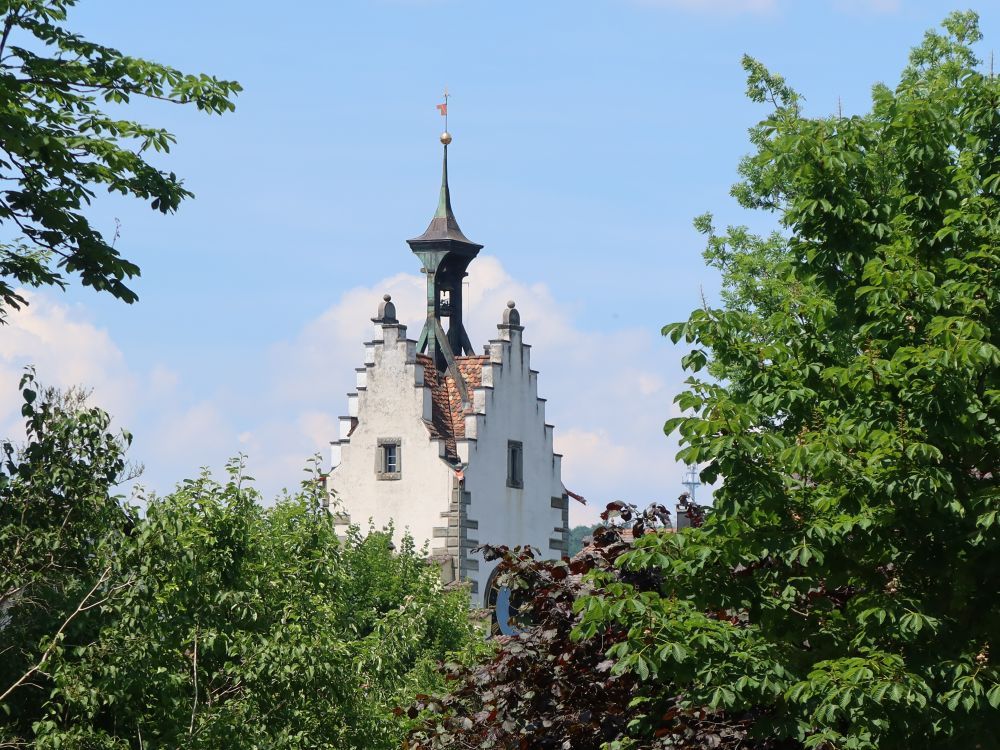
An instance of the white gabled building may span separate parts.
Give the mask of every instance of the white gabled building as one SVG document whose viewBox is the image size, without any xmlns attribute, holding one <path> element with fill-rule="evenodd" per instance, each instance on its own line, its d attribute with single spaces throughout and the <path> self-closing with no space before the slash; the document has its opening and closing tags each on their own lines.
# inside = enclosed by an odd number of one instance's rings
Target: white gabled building
<svg viewBox="0 0 1000 750">
<path fill-rule="evenodd" d="M 326 480 L 339 523 L 382 526 L 393 521 L 398 540 L 407 529 L 419 545 L 428 540 L 445 582 L 469 581 L 475 603 L 489 604 L 491 574 L 496 564 L 471 551 L 480 544 L 530 545 L 555 558 L 565 553 L 568 535 L 568 496 L 560 477 L 561 456 L 553 451 L 553 427 L 545 422 L 545 402 L 537 393 L 537 372 L 530 368 L 530 346 L 523 344 L 519 312 L 511 301 L 503 312 L 496 336 L 479 355 L 473 351 L 462 319 L 462 280 L 481 247 L 463 235 L 451 209 L 446 154 L 451 137 L 445 132 L 443 178 L 438 208 L 425 234 L 407 242 L 420 259 L 427 278 L 427 316 L 418 341 L 407 339 L 406 328 L 397 321 L 395 306 L 387 294 L 378 308 L 373 340 L 365 344 L 364 367 L 357 369 L 357 391 L 348 395 L 348 415 L 341 418 L 339 439 L 333 443 L 331 470 Z"/>
</svg>

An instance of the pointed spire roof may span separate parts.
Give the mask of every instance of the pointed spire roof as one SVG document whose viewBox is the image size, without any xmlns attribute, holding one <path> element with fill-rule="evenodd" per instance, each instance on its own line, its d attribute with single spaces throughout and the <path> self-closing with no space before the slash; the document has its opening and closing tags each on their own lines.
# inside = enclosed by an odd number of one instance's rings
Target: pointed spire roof
<svg viewBox="0 0 1000 750">
<path fill-rule="evenodd" d="M 408 243 L 455 242 L 474 247 L 478 250 L 483 246 L 469 240 L 461 230 L 452 210 L 448 180 L 448 145 L 452 140 L 450 135 L 446 132 L 440 137 L 443 144 L 443 156 L 442 181 L 437 209 L 426 231 L 421 235 L 408 241 Z"/>
</svg>

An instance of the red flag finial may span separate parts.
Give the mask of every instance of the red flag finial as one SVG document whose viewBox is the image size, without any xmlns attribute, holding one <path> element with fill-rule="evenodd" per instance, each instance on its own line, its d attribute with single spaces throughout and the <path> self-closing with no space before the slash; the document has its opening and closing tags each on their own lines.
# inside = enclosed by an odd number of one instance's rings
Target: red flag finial
<svg viewBox="0 0 1000 750">
<path fill-rule="evenodd" d="M 446 86 L 443 95 L 443 103 L 436 104 L 436 106 L 441 116 L 445 117 L 445 133 L 448 129 L 448 100 L 450 95 Z"/>
</svg>

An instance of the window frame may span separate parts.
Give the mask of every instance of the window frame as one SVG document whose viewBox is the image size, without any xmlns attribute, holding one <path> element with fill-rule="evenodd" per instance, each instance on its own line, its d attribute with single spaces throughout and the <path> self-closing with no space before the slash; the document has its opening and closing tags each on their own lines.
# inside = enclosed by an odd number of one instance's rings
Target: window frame
<svg viewBox="0 0 1000 750">
<path fill-rule="evenodd" d="M 377 438 L 377 448 L 375 454 L 375 471 L 377 480 L 383 481 L 388 480 L 397 480 L 401 479 L 401 438 L 397 437 Z M 387 447 L 394 447 L 395 461 L 395 470 L 392 471 L 388 470 L 388 454 Z"/>
<path fill-rule="evenodd" d="M 522 441 L 508 440 L 507 445 L 507 488 L 523 489 L 524 483 L 524 451 Z"/>
</svg>

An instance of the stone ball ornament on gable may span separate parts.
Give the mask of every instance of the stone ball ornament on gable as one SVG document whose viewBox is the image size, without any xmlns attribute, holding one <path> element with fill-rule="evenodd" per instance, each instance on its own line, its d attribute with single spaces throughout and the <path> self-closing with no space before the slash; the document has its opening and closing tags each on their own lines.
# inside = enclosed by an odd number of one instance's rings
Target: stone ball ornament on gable
<svg viewBox="0 0 1000 750">
<path fill-rule="evenodd" d="M 396 316 L 396 309 L 394 304 L 391 300 L 391 295 L 387 293 L 383 295 L 382 301 L 379 305 L 377 315 L 372 321 L 385 324 L 394 324 L 398 322 Z"/>
<path fill-rule="evenodd" d="M 516 308 L 514 300 L 509 300 L 502 314 L 502 321 L 499 327 L 516 330 L 522 330 L 520 313 Z"/>
</svg>

